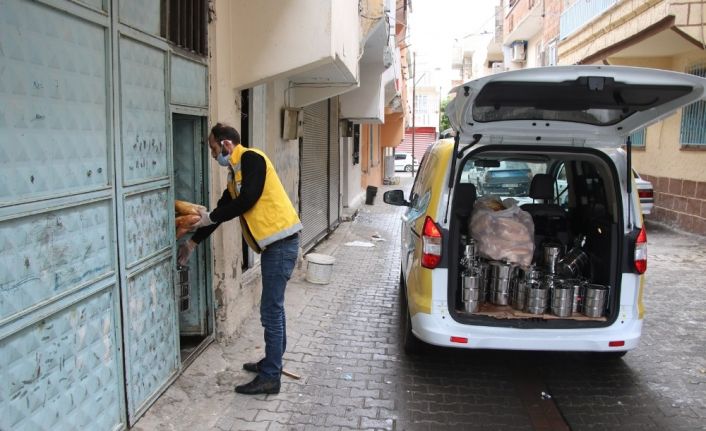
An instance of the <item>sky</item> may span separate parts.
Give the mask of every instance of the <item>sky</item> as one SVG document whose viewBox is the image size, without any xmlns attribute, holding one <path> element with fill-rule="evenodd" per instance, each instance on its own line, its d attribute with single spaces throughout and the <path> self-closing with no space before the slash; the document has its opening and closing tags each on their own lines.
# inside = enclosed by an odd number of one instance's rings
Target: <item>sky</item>
<svg viewBox="0 0 706 431">
<path fill-rule="evenodd" d="M 435 75 L 444 94 L 450 89 L 452 50 L 454 43 L 454 39 L 467 39 L 476 38 L 484 30 L 493 32 L 494 26 L 495 5 L 499 3 L 499 0 L 412 0 L 412 12 L 409 16 L 411 52 L 416 53 L 417 76 L 424 78 L 421 74 Z M 440 71 L 434 70 L 441 67 Z"/>
</svg>

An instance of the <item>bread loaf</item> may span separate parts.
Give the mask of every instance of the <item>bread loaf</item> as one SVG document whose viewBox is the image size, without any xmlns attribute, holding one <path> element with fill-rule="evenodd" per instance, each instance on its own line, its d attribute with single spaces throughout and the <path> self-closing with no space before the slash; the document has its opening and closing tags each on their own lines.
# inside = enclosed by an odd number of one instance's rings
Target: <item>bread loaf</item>
<svg viewBox="0 0 706 431">
<path fill-rule="evenodd" d="M 198 215 L 185 215 L 183 216 L 178 216 L 175 220 L 176 228 L 185 228 L 189 230 L 192 230 L 193 225 L 199 221 L 201 217 Z"/>
<path fill-rule="evenodd" d="M 185 201 L 175 200 L 175 211 L 178 216 L 193 215 L 199 215 L 199 209 L 205 210 L 206 208 L 200 205 L 195 204 Z"/>
</svg>

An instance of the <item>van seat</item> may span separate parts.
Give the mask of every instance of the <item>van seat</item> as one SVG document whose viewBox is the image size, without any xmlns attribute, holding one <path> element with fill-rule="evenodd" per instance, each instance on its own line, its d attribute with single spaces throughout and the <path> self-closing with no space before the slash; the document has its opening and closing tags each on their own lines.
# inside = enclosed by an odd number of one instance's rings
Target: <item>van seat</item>
<svg viewBox="0 0 706 431">
<path fill-rule="evenodd" d="M 454 198 L 454 212 L 461 219 L 470 217 L 473 207 L 477 197 L 477 194 L 475 185 L 471 183 L 459 183 L 455 185 Z"/>
<path fill-rule="evenodd" d="M 530 185 L 529 196 L 534 200 L 542 200 L 542 203 L 523 204 L 521 208 L 529 213 L 532 217 L 535 227 L 535 240 L 536 248 L 546 240 L 559 240 L 562 244 L 567 245 L 569 241 L 569 233 L 567 213 L 560 205 L 554 203 L 554 179 L 551 175 L 545 174 L 535 174 Z"/>
</svg>

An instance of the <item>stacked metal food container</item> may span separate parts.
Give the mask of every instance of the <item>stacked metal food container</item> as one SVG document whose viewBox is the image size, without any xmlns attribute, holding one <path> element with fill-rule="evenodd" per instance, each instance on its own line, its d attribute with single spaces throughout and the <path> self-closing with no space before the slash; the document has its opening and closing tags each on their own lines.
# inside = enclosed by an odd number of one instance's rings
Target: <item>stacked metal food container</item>
<svg viewBox="0 0 706 431">
<path fill-rule="evenodd" d="M 485 302 L 486 292 L 485 287 L 487 283 L 487 264 L 481 261 L 477 254 L 475 241 L 471 238 L 467 240 L 464 236 L 463 241 L 463 256 L 461 260 L 462 276 L 462 301 L 465 312 L 477 312 L 481 303 Z"/>
<path fill-rule="evenodd" d="M 565 254 L 562 244 L 548 243 L 542 245 L 542 253 L 539 265 L 523 267 L 504 261 L 487 261 L 478 255 L 475 240 L 463 237 L 463 255 L 461 259 L 462 277 L 462 305 L 465 312 L 476 313 L 484 302 L 500 306 L 511 305 L 513 309 L 534 315 L 542 315 L 548 312 L 557 317 L 570 317 L 582 314 L 588 317 L 600 317 L 604 315 L 609 291 L 608 286 L 591 283 L 584 275 L 591 270 L 588 256 L 581 248 L 583 244 L 579 242 Z"/>
</svg>

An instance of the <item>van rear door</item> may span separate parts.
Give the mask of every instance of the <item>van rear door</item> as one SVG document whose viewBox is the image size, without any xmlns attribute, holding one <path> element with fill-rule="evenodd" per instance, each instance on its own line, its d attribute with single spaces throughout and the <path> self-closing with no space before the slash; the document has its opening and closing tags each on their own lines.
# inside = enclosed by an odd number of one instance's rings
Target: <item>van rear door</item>
<svg viewBox="0 0 706 431">
<path fill-rule="evenodd" d="M 455 97 L 449 104 L 446 111 L 455 130 L 460 132 L 461 144 L 471 141 L 474 134 L 509 143 L 515 138 L 535 140 L 544 145 L 555 143 L 562 145 L 576 143 L 589 146 L 622 146 L 630 133 L 657 121 L 686 105 L 705 98 L 706 79 L 697 76 L 662 70 L 616 66 L 557 66 L 557 67 L 525 69 L 492 75 L 466 83 L 454 89 Z"/>
</svg>

